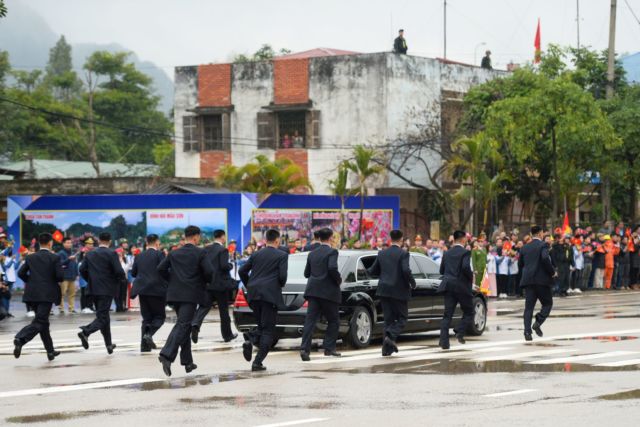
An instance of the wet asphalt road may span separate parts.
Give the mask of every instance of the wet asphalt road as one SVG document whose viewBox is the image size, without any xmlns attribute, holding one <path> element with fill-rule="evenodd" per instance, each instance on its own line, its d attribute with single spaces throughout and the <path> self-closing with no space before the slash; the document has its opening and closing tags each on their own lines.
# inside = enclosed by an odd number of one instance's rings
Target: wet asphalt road
<svg viewBox="0 0 640 427">
<path fill-rule="evenodd" d="M 112 333 L 118 349 L 108 357 L 99 334 L 92 336 L 88 352 L 80 348 L 76 326 L 90 322 L 91 315 L 52 316 L 52 337 L 62 356 L 48 363 L 38 337 L 24 348 L 20 360 L 12 358 L 12 334 L 29 321 L 20 310 L 12 320 L 0 322 L 0 425 L 113 426 L 229 425 L 247 426 L 326 425 L 372 426 L 376 425 L 407 426 L 520 426 L 585 425 L 636 426 L 640 424 L 640 292 L 614 292 L 593 292 L 556 300 L 552 316 L 544 326 L 544 336 L 526 344 L 522 338 L 522 300 L 490 301 L 488 328 L 483 336 L 470 338 L 465 346 L 455 344 L 447 353 L 439 350 L 435 333 L 407 336 L 400 341 L 400 353 L 388 358 L 381 358 L 378 343 L 369 349 L 356 351 L 342 348 L 342 359 L 327 358 L 314 351 L 311 363 L 301 363 L 293 340 L 282 340 L 266 360 L 267 372 L 252 374 L 241 354 L 241 340 L 228 344 L 222 342 L 216 317 L 211 314 L 194 349 L 194 358 L 199 368 L 188 376 L 178 364 L 173 364 L 173 378 L 166 379 L 157 360 L 157 353 L 140 355 L 138 313 L 112 315 Z M 169 312 L 169 322 L 156 334 L 156 342 L 163 343 L 174 320 Z"/>
</svg>

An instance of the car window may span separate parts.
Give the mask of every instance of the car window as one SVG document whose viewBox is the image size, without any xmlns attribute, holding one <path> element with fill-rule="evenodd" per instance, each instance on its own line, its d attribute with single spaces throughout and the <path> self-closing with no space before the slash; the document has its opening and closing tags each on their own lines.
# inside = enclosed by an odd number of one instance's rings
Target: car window
<svg viewBox="0 0 640 427">
<path fill-rule="evenodd" d="M 370 275 L 366 270 L 373 266 L 377 256 L 368 256 L 360 258 L 358 262 L 358 275 L 357 273 L 358 280 L 378 279 L 378 276 Z M 360 273 L 362 268 L 362 274 Z"/>
<path fill-rule="evenodd" d="M 304 271 L 306 266 L 307 258 L 306 256 L 297 255 L 295 256 L 290 256 L 288 260 L 288 265 L 287 276 L 289 280 L 306 280 L 304 276 Z"/>
<path fill-rule="evenodd" d="M 410 262 L 409 264 L 412 275 L 415 279 L 426 279 L 427 277 L 420 269 L 416 261 L 416 257 L 414 256 L 410 256 Z"/>
<path fill-rule="evenodd" d="M 425 274 L 427 278 L 440 278 L 441 276 L 439 270 L 439 266 L 435 262 L 428 258 L 423 256 L 414 256 L 415 259 L 421 270 Z"/>
</svg>

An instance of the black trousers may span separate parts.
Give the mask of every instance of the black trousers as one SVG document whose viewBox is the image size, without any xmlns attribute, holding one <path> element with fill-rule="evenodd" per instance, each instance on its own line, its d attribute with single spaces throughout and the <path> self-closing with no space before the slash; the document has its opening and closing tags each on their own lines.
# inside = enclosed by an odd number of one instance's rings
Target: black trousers
<svg viewBox="0 0 640 427">
<path fill-rule="evenodd" d="M 32 302 L 31 304 L 34 308 L 35 316 L 31 323 L 23 328 L 16 334 L 15 339 L 25 344 L 32 340 L 36 335 L 40 334 L 41 339 L 45 348 L 48 353 L 55 351 L 49 329 L 50 324 L 49 321 L 50 312 L 53 304 L 49 302 Z"/>
<path fill-rule="evenodd" d="M 382 297 L 380 299 L 384 317 L 384 330 L 385 336 L 395 342 L 404 329 L 408 320 L 408 301 Z"/>
<path fill-rule="evenodd" d="M 81 310 L 87 308 L 93 309 L 94 304 L 92 296 L 88 294 L 87 288 L 85 286 L 84 288 L 80 288 L 81 294 L 80 300 Z"/>
<path fill-rule="evenodd" d="M 127 302 L 128 284 L 127 282 L 123 282 L 118 285 L 118 293 L 115 299 L 116 307 L 116 312 L 121 312 L 126 310 L 128 306 Z"/>
<path fill-rule="evenodd" d="M 583 270 L 575 269 L 571 274 L 571 289 L 580 289 L 581 287 L 582 280 Z"/>
<path fill-rule="evenodd" d="M 497 286 L 497 290 L 498 294 L 508 294 L 509 289 L 509 280 L 510 276 L 508 275 L 507 275 L 500 274 L 496 275 Z"/>
<path fill-rule="evenodd" d="M 94 295 L 93 298 L 96 308 L 96 317 L 94 321 L 88 325 L 81 327 L 84 333 L 88 336 L 99 330 L 103 337 L 106 346 L 112 345 L 110 326 L 110 315 L 109 313 L 113 297 L 101 295 Z"/>
<path fill-rule="evenodd" d="M 310 353 L 313 334 L 320 315 L 324 316 L 328 323 L 327 330 L 324 339 L 323 348 L 327 351 L 335 351 L 339 330 L 339 304 L 335 302 L 320 298 L 308 297 L 308 303 L 307 314 L 306 314 L 301 346 L 300 349 Z"/>
<path fill-rule="evenodd" d="M 538 324 L 542 325 L 548 317 L 551 311 L 553 304 L 553 293 L 551 287 L 540 285 L 530 285 L 525 288 L 524 330 L 524 332 L 530 334 L 532 333 L 532 319 L 535 306 L 537 301 L 540 301 L 541 305 L 541 310 L 537 313 L 535 317 Z"/>
<path fill-rule="evenodd" d="M 190 335 L 191 331 L 191 325 L 193 321 L 196 310 L 196 303 L 179 302 L 173 304 L 175 310 L 177 315 L 177 321 L 170 333 L 165 344 L 160 353 L 164 357 L 173 363 L 177 357 L 179 350 L 180 354 L 180 361 L 181 365 L 185 366 L 193 363 Z"/>
<path fill-rule="evenodd" d="M 153 336 L 158 329 L 164 324 L 166 316 L 165 309 L 166 302 L 165 297 L 144 295 L 139 295 L 140 310 L 142 317 L 142 336 L 147 334 Z"/>
<path fill-rule="evenodd" d="M 640 268 L 631 266 L 630 268 L 629 279 L 629 285 L 634 285 L 638 283 L 638 278 L 640 270 Z"/>
<path fill-rule="evenodd" d="M 558 275 L 556 279 L 556 291 L 562 293 L 566 292 L 569 288 L 570 284 L 570 269 L 569 265 L 563 265 L 559 267 L 558 266 L 557 271 Z"/>
<path fill-rule="evenodd" d="M 250 341 L 254 344 L 258 346 L 258 352 L 254 360 L 254 364 L 261 364 L 268 354 L 271 348 L 275 335 L 277 315 L 277 307 L 271 303 L 263 301 L 253 301 L 249 303 L 257 322 L 257 327 L 249 332 Z"/>
<path fill-rule="evenodd" d="M 213 306 L 214 302 L 217 302 L 220 318 L 220 326 L 223 339 L 228 340 L 234 336 L 231 327 L 231 323 L 228 306 L 229 302 L 229 291 L 219 291 L 207 290 L 205 294 L 205 299 L 203 304 L 199 305 L 193 320 L 192 326 L 200 329 L 205 318 Z"/>
<path fill-rule="evenodd" d="M 455 311 L 456 306 L 460 304 L 463 314 L 460 324 L 454 329 L 454 333 L 463 337 L 472 324 L 474 315 L 473 298 L 472 294 L 470 292 L 448 291 L 444 295 L 444 315 L 441 323 L 440 340 L 441 345 L 449 345 L 449 331 Z"/>
</svg>

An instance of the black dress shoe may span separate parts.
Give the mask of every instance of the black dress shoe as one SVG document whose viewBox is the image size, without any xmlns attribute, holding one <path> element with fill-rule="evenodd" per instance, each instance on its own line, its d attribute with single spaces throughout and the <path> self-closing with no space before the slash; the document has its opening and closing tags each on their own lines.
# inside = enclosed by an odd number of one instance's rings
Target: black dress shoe
<svg viewBox="0 0 640 427">
<path fill-rule="evenodd" d="M 152 349 L 151 348 L 145 341 L 142 341 L 141 344 L 140 348 L 140 352 L 144 353 L 147 352 L 151 352 Z"/>
<path fill-rule="evenodd" d="M 199 328 L 194 326 L 191 331 L 191 339 L 194 344 L 198 344 L 198 340 Z"/>
<path fill-rule="evenodd" d="M 526 341 L 532 341 L 533 339 L 531 334 L 529 333 L 525 333 L 524 336 Z"/>
<path fill-rule="evenodd" d="M 163 371 L 164 372 L 166 376 L 170 377 L 172 373 L 171 372 L 171 361 L 170 361 L 165 357 L 161 355 L 157 358 L 162 365 Z"/>
<path fill-rule="evenodd" d="M 440 343 L 439 346 L 440 346 L 442 350 L 449 350 L 450 348 L 450 344 L 448 343 Z"/>
<path fill-rule="evenodd" d="M 197 365 L 193 363 L 186 365 L 185 368 L 186 373 L 189 373 L 197 369 Z"/>
<path fill-rule="evenodd" d="M 47 353 L 47 357 L 49 361 L 53 361 L 55 358 L 61 354 L 59 351 L 52 351 L 54 352 Z"/>
<path fill-rule="evenodd" d="M 18 339 L 14 339 L 14 353 L 13 351 L 14 356 L 16 359 L 20 357 L 22 348 L 24 344 L 19 340 Z"/>
<path fill-rule="evenodd" d="M 541 329 L 541 325 L 537 322 L 535 322 L 532 327 L 532 328 L 539 337 L 543 337 L 543 332 Z"/>
<path fill-rule="evenodd" d="M 338 351 L 332 350 L 325 350 L 324 352 L 324 356 L 330 356 L 337 357 L 341 357 L 341 353 L 336 352 Z"/>
<path fill-rule="evenodd" d="M 389 352 L 389 354 L 397 353 L 398 352 L 398 348 L 395 342 L 388 337 L 385 337 L 383 341 L 383 347 L 387 348 Z"/>
<path fill-rule="evenodd" d="M 463 335 L 459 334 L 457 335 L 456 336 L 456 337 L 459 343 L 462 344 L 466 344 L 466 342 Z"/>
<path fill-rule="evenodd" d="M 150 335 L 146 334 L 142 336 L 141 347 L 141 352 L 149 352 L 154 348 L 155 344 L 152 339 Z"/>
<path fill-rule="evenodd" d="M 310 354 L 307 352 L 303 350 L 300 351 L 300 356 L 302 361 L 306 362 L 310 361 Z"/>
<path fill-rule="evenodd" d="M 236 334 L 234 334 L 230 337 L 224 338 L 224 342 L 227 343 L 236 339 L 239 336 Z"/>
<path fill-rule="evenodd" d="M 82 346 L 84 349 L 88 349 L 89 347 L 88 337 L 82 329 L 78 334 L 79 339 L 80 338 Z"/>
<path fill-rule="evenodd" d="M 114 349 L 116 348 L 116 344 L 110 344 L 112 345 L 107 345 L 106 348 L 109 355 L 111 355 L 112 354 Z"/>
<path fill-rule="evenodd" d="M 243 344 L 243 355 L 246 361 L 248 361 L 248 362 L 252 360 L 252 353 L 253 349 L 252 345 L 250 341 L 245 341 Z"/>
<path fill-rule="evenodd" d="M 259 364 L 254 363 L 251 368 L 252 372 L 266 371 L 264 370 L 268 369 L 263 365 L 261 363 Z"/>
</svg>

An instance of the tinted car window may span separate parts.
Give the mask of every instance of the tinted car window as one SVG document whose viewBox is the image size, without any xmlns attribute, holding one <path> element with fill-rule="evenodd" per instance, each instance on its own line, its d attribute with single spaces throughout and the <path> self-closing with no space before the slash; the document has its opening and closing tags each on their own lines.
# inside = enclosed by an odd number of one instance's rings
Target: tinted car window
<svg viewBox="0 0 640 427">
<path fill-rule="evenodd" d="M 306 266 L 307 256 L 290 256 L 288 260 L 288 269 L 287 274 L 288 280 L 305 280 L 304 275 L 304 270 Z"/>
<path fill-rule="evenodd" d="M 361 262 L 363 267 L 366 269 L 368 269 L 373 266 L 374 263 L 377 257 L 378 256 L 372 255 L 374 256 L 369 256 L 361 258 Z M 368 279 L 374 279 L 374 280 L 379 278 L 379 276 L 375 275 L 371 275 L 366 272 L 365 270 L 365 274 Z M 357 280 L 365 280 L 360 278 Z"/>
<path fill-rule="evenodd" d="M 415 256 L 416 261 L 422 271 L 422 272 L 426 274 L 427 278 L 438 278 L 441 276 L 439 272 L 439 266 L 435 262 L 428 258 L 423 256 Z"/>
<path fill-rule="evenodd" d="M 414 256 L 410 256 L 410 268 L 412 275 L 415 279 L 425 279 L 426 275 L 420 270 L 416 261 L 416 257 Z"/>
</svg>

